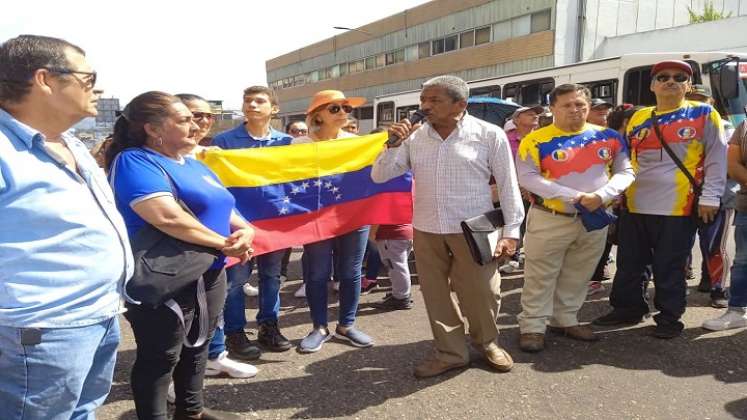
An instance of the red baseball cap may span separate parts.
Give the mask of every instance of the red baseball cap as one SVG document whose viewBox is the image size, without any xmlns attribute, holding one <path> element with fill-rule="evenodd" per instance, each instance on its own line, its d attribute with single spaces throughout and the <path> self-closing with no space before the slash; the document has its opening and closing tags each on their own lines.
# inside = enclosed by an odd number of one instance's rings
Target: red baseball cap
<svg viewBox="0 0 747 420">
<path fill-rule="evenodd" d="M 651 70 L 651 75 L 653 76 L 665 69 L 677 69 L 682 71 L 686 73 L 690 76 L 694 74 L 691 66 L 687 62 L 679 60 L 667 60 L 658 63 L 653 66 Z"/>
</svg>

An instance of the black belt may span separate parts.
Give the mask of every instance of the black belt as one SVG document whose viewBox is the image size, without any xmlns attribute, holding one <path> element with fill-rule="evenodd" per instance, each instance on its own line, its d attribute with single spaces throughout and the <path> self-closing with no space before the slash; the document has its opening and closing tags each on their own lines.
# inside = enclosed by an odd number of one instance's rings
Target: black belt
<svg viewBox="0 0 747 420">
<path fill-rule="evenodd" d="M 571 218 L 574 218 L 578 216 L 578 213 L 568 213 L 559 211 L 552 209 L 549 208 L 541 204 L 536 203 L 532 203 L 532 208 L 535 208 L 555 215 L 559 215 Z"/>
</svg>

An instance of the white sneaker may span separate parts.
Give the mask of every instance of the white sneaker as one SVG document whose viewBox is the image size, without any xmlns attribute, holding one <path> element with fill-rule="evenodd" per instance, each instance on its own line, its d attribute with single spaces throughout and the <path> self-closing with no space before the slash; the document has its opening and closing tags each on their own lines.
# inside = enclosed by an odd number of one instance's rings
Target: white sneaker
<svg viewBox="0 0 747 420">
<path fill-rule="evenodd" d="M 333 285 L 332 287 L 334 291 L 338 291 L 339 293 L 340 285 L 338 281 L 333 281 Z"/>
<path fill-rule="evenodd" d="M 247 283 L 243 285 L 243 290 L 245 294 L 246 295 L 252 297 L 258 296 L 258 288 L 253 286 L 249 283 Z"/>
<path fill-rule="evenodd" d="M 224 351 L 216 360 L 208 360 L 205 371 L 205 376 L 216 376 L 225 373 L 234 378 L 249 378 L 253 377 L 258 373 L 258 369 L 253 365 L 232 360 L 227 357 L 228 352 Z"/>
<path fill-rule="evenodd" d="M 718 318 L 704 321 L 702 327 L 705 329 L 713 331 L 719 331 L 738 328 L 747 327 L 747 313 L 731 309 L 726 311 L 723 315 Z"/>
<path fill-rule="evenodd" d="M 167 395 L 167 402 L 170 404 L 175 404 L 175 398 L 176 400 L 175 394 L 175 390 L 173 381 L 171 381 L 168 388 Z"/>
<path fill-rule="evenodd" d="M 304 298 L 306 297 L 306 293 L 305 284 L 303 284 L 297 290 L 294 294 L 295 297 L 298 298 Z"/>
<path fill-rule="evenodd" d="M 288 277 L 284 275 L 280 275 L 279 278 L 281 282 L 284 282 L 288 280 Z"/>
</svg>

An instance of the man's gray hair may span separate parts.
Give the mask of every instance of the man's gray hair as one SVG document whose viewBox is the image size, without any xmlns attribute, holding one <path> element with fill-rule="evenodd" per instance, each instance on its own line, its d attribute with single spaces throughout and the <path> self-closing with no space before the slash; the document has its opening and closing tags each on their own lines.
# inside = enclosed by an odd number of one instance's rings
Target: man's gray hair
<svg viewBox="0 0 747 420">
<path fill-rule="evenodd" d="M 462 79 L 456 76 L 450 75 L 445 75 L 432 78 L 424 83 L 422 86 L 423 89 L 431 87 L 441 87 L 445 89 L 447 93 L 454 101 L 467 100 L 469 96 L 469 88 L 466 82 Z"/>
</svg>

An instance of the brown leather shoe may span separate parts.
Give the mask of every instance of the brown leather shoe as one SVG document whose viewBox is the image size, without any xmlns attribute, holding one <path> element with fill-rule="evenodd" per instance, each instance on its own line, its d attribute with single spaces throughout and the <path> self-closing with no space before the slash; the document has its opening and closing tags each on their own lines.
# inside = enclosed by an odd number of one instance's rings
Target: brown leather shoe
<svg viewBox="0 0 747 420">
<path fill-rule="evenodd" d="M 544 334 L 534 333 L 527 333 L 523 334 L 520 334 L 519 342 L 519 346 L 522 351 L 533 353 L 539 352 L 544 349 Z"/>
<path fill-rule="evenodd" d="M 592 342 L 599 340 L 599 336 L 587 325 L 576 325 L 569 327 L 556 327 L 548 326 L 548 330 L 549 330 L 555 333 L 563 335 L 569 338 L 581 341 Z"/>
<path fill-rule="evenodd" d="M 440 375 L 450 370 L 466 367 L 469 364 L 464 362 L 456 363 L 451 363 L 443 361 L 435 357 L 429 357 L 421 362 L 414 370 L 414 376 L 418 378 L 426 378 Z"/>
<path fill-rule="evenodd" d="M 483 347 L 483 355 L 488 364 L 496 370 L 500 372 L 506 372 L 510 371 L 514 363 L 509 353 L 495 343 L 491 343 Z"/>
</svg>

